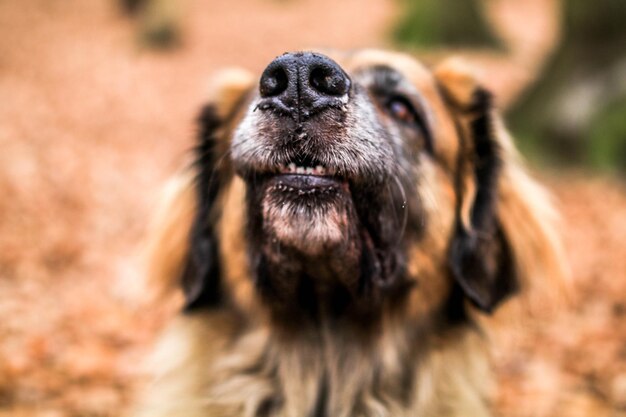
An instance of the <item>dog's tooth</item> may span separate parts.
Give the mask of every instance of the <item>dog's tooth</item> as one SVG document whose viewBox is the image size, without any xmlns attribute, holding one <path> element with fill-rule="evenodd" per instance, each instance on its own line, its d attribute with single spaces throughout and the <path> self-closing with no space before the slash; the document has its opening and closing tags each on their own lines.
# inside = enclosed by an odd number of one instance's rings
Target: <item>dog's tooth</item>
<svg viewBox="0 0 626 417">
<path fill-rule="evenodd" d="M 320 175 L 324 175 L 325 174 L 325 170 L 323 166 L 319 165 L 318 164 L 315 168 L 316 173 Z"/>
<path fill-rule="evenodd" d="M 306 173 L 310 175 L 314 173 L 314 169 L 311 167 L 307 167 L 305 171 L 306 171 Z"/>
<path fill-rule="evenodd" d="M 296 169 L 296 173 L 300 174 L 304 174 L 305 172 L 305 168 L 301 167 L 297 167 Z"/>
<path fill-rule="evenodd" d="M 296 172 L 296 167 L 295 163 L 290 163 L 288 166 L 288 171 L 289 173 L 293 173 Z"/>
</svg>

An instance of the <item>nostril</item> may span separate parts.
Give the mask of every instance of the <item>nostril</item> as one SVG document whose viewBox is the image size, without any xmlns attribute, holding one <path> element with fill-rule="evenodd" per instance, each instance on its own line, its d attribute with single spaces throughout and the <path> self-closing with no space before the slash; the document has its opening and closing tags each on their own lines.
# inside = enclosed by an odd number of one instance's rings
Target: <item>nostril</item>
<svg viewBox="0 0 626 417">
<path fill-rule="evenodd" d="M 277 96 L 287 89 L 288 85 L 288 77 L 284 68 L 280 66 L 270 66 L 263 72 L 260 82 L 260 93 L 262 97 L 268 97 Z"/>
<path fill-rule="evenodd" d="M 326 95 L 341 96 L 347 93 L 349 88 L 349 80 L 342 71 L 336 68 L 324 66 L 318 66 L 311 70 L 309 81 L 311 86 L 317 91 Z"/>
<path fill-rule="evenodd" d="M 351 82 L 348 76 L 339 65 L 329 58 L 320 54 L 301 52 L 283 54 L 273 60 L 263 72 L 259 80 L 259 91 L 261 100 L 256 108 L 261 110 L 272 109 L 274 114 L 290 115 L 299 121 L 307 118 L 328 108 L 345 104 L 348 99 L 347 95 L 351 87 Z"/>
</svg>

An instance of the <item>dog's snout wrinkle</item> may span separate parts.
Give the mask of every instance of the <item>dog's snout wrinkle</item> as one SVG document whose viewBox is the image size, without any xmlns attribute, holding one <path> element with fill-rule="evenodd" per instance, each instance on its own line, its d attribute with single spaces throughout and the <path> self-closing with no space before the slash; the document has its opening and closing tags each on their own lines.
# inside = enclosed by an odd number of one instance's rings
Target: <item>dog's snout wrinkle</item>
<svg viewBox="0 0 626 417">
<path fill-rule="evenodd" d="M 262 110 L 273 110 L 281 114 L 286 114 L 299 122 L 304 120 L 328 108 L 342 108 L 348 101 L 348 95 L 351 85 L 350 78 L 338 64 L 326 56 L 320 54 L 299 52 L 285 54 L 272 61 L 264 71 L 260 79 L 259 88 L 261 99 L 258 108 Z"/>
</svg>

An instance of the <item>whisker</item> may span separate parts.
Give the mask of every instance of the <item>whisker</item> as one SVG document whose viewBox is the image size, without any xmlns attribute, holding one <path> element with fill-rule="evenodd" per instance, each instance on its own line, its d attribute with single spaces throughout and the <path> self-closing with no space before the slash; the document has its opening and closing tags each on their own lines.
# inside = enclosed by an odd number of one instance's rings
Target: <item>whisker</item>
<svg viewBox="0 0 626 417">
<path fill-rule="evenodd" d="M 221 168 L 222 164 L 223 164 L 226 157 L 230 156 L 232 150 L 228 149 L 215 161 L 215 162 L 209 178 L 209 184 L 212 184 L 218 172 Z"/>
<path fill-rule="evenodd" d="M 408 222 L 408 203 L 405 189 L 397 174 L 394 174 L 392 177 L 397 185 L 402 197 L 402 205 L 403 215 L 402 224 L 400 230 L 399 236 L 395 245 L 399 245 L 404 236 Z"/>
</svg>

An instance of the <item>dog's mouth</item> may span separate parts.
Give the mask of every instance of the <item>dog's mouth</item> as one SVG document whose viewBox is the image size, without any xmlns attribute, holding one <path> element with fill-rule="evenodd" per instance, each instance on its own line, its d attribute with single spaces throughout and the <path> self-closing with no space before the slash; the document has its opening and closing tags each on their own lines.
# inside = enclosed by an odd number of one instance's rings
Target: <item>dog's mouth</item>
<svg viewBox="0 0 626 417">
<path fill-rule="evenodd" d="M 269 169 L 259 170 L 245 177 L 252 200 L 251 210 L 259 212 L 262 233 L 265 241 L 270 243 L 272 247 L 280 246 L 285 250 L 290 250 L 305 256 L 320 256 L 344 245 L 347 238 L 354 237 L 359 222 L 352 193 L 349 178 L 340 174 L 338 169 L 329 164 L 324 164 L 312 158 L 295 158 Z"/>
<path fill-rule="evenodd" d="M 302 188 L 311 188 L 316 189 L 322 187 L 324 182 L 334 181 L 340 183 L 347 183 L 347 179 L 345 174 L 341 174 L 335 164 L 322 162 L 320 158 L 308 155 L 304 156 L 300 155 L 287 159 L 285 162 L 277 164 L 273 169 L 268 170 L 276 176 L 282 176 L 289 177 L 294 187 L 299 185 L 297 180 L 302 180 Z M 321 185 L 316 186 L 317 182 Z"/>
<path fill-rule="evenodd" d="M 290 174 L 311 176 L 320 177 L 332 177 L 336 175 L 336 170 L 333 168 L 328 168 L 320 164 L 313 166 L 301 165 L 297 165 L 295 161 L 285 165 L 281 165 L 278 170 L 282 174 Z"/>
<path fill-rule="evenodd" d="M 398 274 L 400 262 L 396 259 L 400 254 L 395 245 L 399 237 L 392 231 L 401 226 L 402 213 L 396 210 L 403 209 L 401 196 L 394 194 L 395 188 L 389 181 L 388 166 L 376 153 L 369 158 L 360 157 L 356 151 L 345 144 L 339 149 L 324 145 L 332 143 L 333 138 L 317 136 L 304 144 L 297 143 L 282 144 L 279 139 L 266 139 L 272 146 L 258 146 L 244 154 L 236 154 L 234 161 L 238 175 L 245 181 L 247 190 L 248 232 L 251 239 L 251 256 L 257 272 L 257 280 L 262 287 L 271 281 L 272 292 L 288 299 L 298 292 L 299 285 L 308 280 L 316 283 L 316 291 L 339 285 L 355 296 L 378 286 L 388 286 Z"/>
<path fill-rule="evenodd" d="M 279 166 L 276 174 L 270 176 L 269 181 L 271 186 L 275 191 L 287 194 L 291 194 L 296 199 L 301 198 L 307 205 L 315 204 L 316 198 L 327 196 L 342 191 L 349 194 L 349 183 L 347 179 L 337 174 L 337 169 L 317 163 L 311 159 L 310 164 L 293 162 Z"/>
<path fill-rule="evenodd" d="M 279 204 L 281 208 L 281 215 L 287 215 L 299 210 L 303 211 L 302 215 L 291 219 L 291 221 L 304 222 L 308 216 L 311 221 L 322 222 L 328 214 L 328 210 L 334 205 L 341 205 L 352 204 L 351 187 L 351 180 L 345 175 L 340 174 L 340 170 L 329 164 L 325 164 L 313 157 L 295 157 L 287 162 L 278 164 L 274 167 L 263 170 L 259 170 L 248 176 L 248 183 L 255 192 L 264 195 L 264 207 L 267 208 Z M 277 219 L 266 218 L 269 222 Z M 285 223 L 281 222 L 285 228 Z"/>
<path fill-rule="evenodd" d="M 393 260 L 381 228 L 382 219 L 393 218 L 385 210 L 392 206 L 388 202 L 392 196 L 386 194 L 386 187 L 351 176 L 329 165 L 288 162 L 246 177 L 249 208 L 251 216 L 250 230 L 257 243 L 256 248 L 269 266 L 274 284 L 282 286 L 281 293 L 292 294 L 294 289 L 284 289 L 296 284 L 291 279 L 304 276 L 315 277 L 316 282 L 339 283 L 355 293 L 372 284 L 390 281 L 395 274 Z"/>
<path fill-rule="evenodd" d="M 340 178 L 310 173 L 293 173 L 292 172 L 275 175 L 269 178 L 270 190 L 287 194 L 293 194 L 294 198 L 307 199 L 307 203 L 311 205 L 310 197 L 321 197 L 325 195 L 329 195 L 340 191 L 349 192 L 349 187 L 348 182 Z"/>
</svg>

